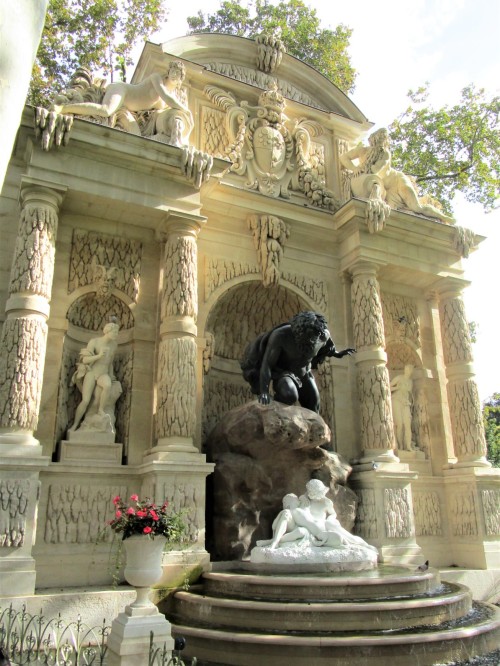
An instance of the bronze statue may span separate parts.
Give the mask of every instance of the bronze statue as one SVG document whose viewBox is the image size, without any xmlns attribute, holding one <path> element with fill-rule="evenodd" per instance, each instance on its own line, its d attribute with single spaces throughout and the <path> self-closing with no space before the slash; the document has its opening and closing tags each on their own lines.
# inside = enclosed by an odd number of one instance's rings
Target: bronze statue
<svg viewBox="0 0 500 666">
<path fill-rule="evenodd" d="M 328 357 L 342 358 L 355 352 L 351 347 L 338 352 L 328 330 L 326 320 L 322 315 L 312 312 L 300 312 L 287 323 L 282 324 L 259 336 L 247 346 L 240 364 L 245 380 L 249 382 L 252 392 L 259 397 L 259 403 L 266 405 L 271 401 L 269 392 L 272 379 L 275 400 L 292 406 L 297 400 L 303 407 L 319 413 L 320 397 L 312 371 Z"/>
</svg>

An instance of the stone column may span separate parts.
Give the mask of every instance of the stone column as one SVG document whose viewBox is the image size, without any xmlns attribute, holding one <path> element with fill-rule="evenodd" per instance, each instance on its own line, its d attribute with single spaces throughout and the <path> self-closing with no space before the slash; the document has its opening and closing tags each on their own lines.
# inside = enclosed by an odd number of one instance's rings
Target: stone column
<svg viewBox="0 0 500 666">
<path fill-rule="evenodd" d="M 29 184 L 21 189 L 21 212 L 18 235 L 12 265 L 5 321 L 2 330 L 0 346 L 0 495 L 2 499 L 0 506 L 0 577 L 2 581 L 2 593 L 8 595 L 26 595 L 34 593 L 36 576 L 35 563 L 31 555 L 36 529 L 36 519 L 40 485 L 39 470 L 49 464 L 49 457 L 42 457 L 42 447 L 34 437 L 39 414 L 47 335 L 47 322 L 51 294 L 59 207 L 62 200 L 62 192 L 46 187 Z"/>
<path fill-rule="evenodd" d="M 456 467 L 492 467 L 486 459 L 487 450 L 483 426 L 481 405 L 474 376 L 470 334 L 463 301 L 461 295 L 462 287 L 452 280 L 444 280 L 438 285 L 440 318 L 442 335 L 444 362 L 446 368 L 447 388 L 455 456 L 457 457 Z"/>
<path fill-rule="evenodd" d="M 165 246 L 164 250 L 158 361 L 156 429 L 157 443 L 150 453 L 158 460 L 181 459 L 187 454 L 199 454 L 198 449 L 193 444 L 196 431 L 197 347 L 196 340 L 197 332 L 196 321 L 198 305 L 197 298 L 198 283 L 197 278 L 197 237 L 205 218 L 171 215 L 167 219 L 164 229 Z"/>
<path fill-rule="evenodd" d="M 37 426 L 40 404 L 47 336 L 47 322 L 52 286 L 59 205 L 62 201 L 62 192 L 46 187 L 30 185 L 21 189 L 21 212 L 18 235 L 12 264 L 6 314 L 0 341 L 0 452 L 5 455 L 41 455 L 41 449 L 33 434 Z M 20 447 L 30 447 L 26 451 Z"/>
<path fill-rule="evenodd" d="M 370 262 L 360 262 L 350 269 L 353 281 L 351 291 L 354 342 L 358 353 L 354 356 L 357 367 L 360 407 L 359 416 L 360 422 L 362 457 L 359 463 L 384 462 L 400 462 L 394 452 L 395 445 L 389 374 L 386 363 L 385 341 L 382 308 L 379 286 L 377 279 L 377 266 Z"/>
</svg>

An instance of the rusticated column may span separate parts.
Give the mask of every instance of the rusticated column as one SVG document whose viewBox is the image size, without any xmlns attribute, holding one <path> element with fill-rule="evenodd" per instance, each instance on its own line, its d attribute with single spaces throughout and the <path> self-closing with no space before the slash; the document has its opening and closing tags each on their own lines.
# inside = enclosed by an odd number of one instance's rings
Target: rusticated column
<svg viewBox="0 0 500 666">
<path fill-rule="evenodd" d="M 492 467 L 486 459 L 486 445 L 480 400 L 474 376 L 470 334 L 463 301 L 461 296 L 462 290 L 461 286 L 452 280 L 443 280 L 437 287 L 439 298 L 439 309 L 442 335 L 444 360 L 446 368 L 448 398 L 455 456 L 457 457 L 457 467 Z"/>
<path fill-rule="evenodd" d="M 159 352 L 158 357 L 156 430 L 157 444 L 152 453 L 159 459 L 173 457 L 162 453 L 199 453 L 193 442 L 196 430 L 197 333 L 196 320 L 198 307 L 197 296 L 198 285 L 197 274 L 197 238 L 203 218 L 193 218 L 170 215 L 164 227 L 165 246 L 164 250 Z"/>
<path fill-rule="evenodd" d="M 0 345 L 0 450 L 6 455 L 40 455 L 41 450 L 32 448 L 38 446 L 38 442 L 33 436 L 38 420 L 46 349 L 47 325 L 54 269 L 55 249 L 59 207 L 62 201 L 62 192 L 44 186 L 28 185 L 21 190 L 21 211 L 18 234 L 12 265 L 5 320 L 2 330 Z"/>
<path fill-rule="evenodd" d="M 358 387 L 360 403 L 359 413 L 361 436 L 361 445 L 363 452 L 362 463 L 373 461 L 390 462 L 399 462 L 394 453 L 394 432 L 391 403 L 390 380 L 386 364 L 385 341 L 382 308 L 379 286 L 377 279 L 377 266 L 369 262 L 360 262 L 351 268 L 352 282 L 351 295 L 354 342 L 358 353 L 354 356 L 358 372 Z"/>
</svg>

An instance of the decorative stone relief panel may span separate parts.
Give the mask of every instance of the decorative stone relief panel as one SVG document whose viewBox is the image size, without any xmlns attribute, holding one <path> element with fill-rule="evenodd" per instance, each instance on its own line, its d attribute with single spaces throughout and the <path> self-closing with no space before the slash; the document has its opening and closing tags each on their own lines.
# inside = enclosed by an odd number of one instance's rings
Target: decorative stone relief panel
<svg viewBox="0 0 500 666">
<path fill-rule="evenodd" d="M 96 293 L 99 298 L 105 298 L 114 286 L 129 296 L 130 300 L 137 301 L 140 282 L 142 249 L 142 243 L 137 240 L 124 238 L 93 232 L 75 229 L 73 235 L 70 259 L 68 287 L 68 293 L 72 293 L 76 289 L 90 285 L 96 285 Z"/>
<path fill-rule="evenodd" d="M 60 544 L 70 544 L 74 543 L 83 544 L 96 543 L 99 536 L 106 541 L 111 541 L 113 537 L 111 529 L 103 530 L 108 520 L 113 517 L 114 511 L 112 500 L 117 495 L 125 498 L 128 494 L 126 486 L 95 486 L 75 484 L 50 484 L 48 491 L 48 499 L 44 538 L 45 543 Z"/>
<path fill-rule="evenodd" d="M 403 370 L 406 365 L 412 365 L 419 368 L 422 364 L 420 357 L 409 345 L 404 342 L 389 342 L 386 347 L 387 359 L 388 359 L 387 364 L 391 371 L 399 370 Z"/>
<path fill-rule="evenodd" d="M 216 158 L 227 159 L 229 149 L 230 141 L 225 124 L 225 112 L 207 106 L 203 106 L 201 112 L 201 149 Z"/>
<path fill-rule="evenodd" d="M 385 533 L 388 538 L 407 538 L 414 535 L 414 531 L 411 518 L 409 496 L 408 488 L 385 488 L 384 494 Z"/>
<path fill-rule="evenodd" d="M 198 484 L 185 480 L 181 477 L 177 476 L 174 483 L 165 483 L 163 492 L 164 496 L 172 506 L 174 511 L 185 511 L 184 517 L 187 527 L 186 537 L 191 542 L 195 542 L 199 540 L 200 532 L 204 529 L 205 521 L 205 516 L 204 507 L 205 503 L 204 480 Z"/>
<path fill-rule="evenodd" d="M 394 294 L 382 293 L 381 297 L 383 313 L 385 335 L 387 340 L 401 341 L 408 340 L 414 344 L 416 348 L 421 348 L 418 312 L 417 304 L 415 300 Z"/>
<path fill-rule="evenodd" d="M 454 492 L 451 498 L 450 507 L 452 534 L 457 537 L 478 536 L 478 530 L 476 504 L 473 489 L 469 487 L 463 487 Z"/>
<path fill-rule="evenodd" d="M 282 279 L 297 287 L 311 300 L 317 305 L 320 312 L 326 312 L 328 305 L 328 296 L 326 284 L 322 281 L 296 274 L 288 273 L 282 273 Z"/>
<path fill-rule="evenodd" d="M 238 65 L 229 64 L 218 62 L 214 62 L 205 64 L 205 68 L 233 79 L 263 89 L 269 88 L 276 83 L 278 89 L 284 97 L 307 105 L 314 108 L 318 108 L 327 111 L 327 109 L 323 109 L 318 103 L 305 93 L 301 91 L 288 82 L 254 69 Z"/>
<path fill-rule="evenodd" d="M 16 479 L 0 481 L 0 547 L 12 547 L 17 548 L 24 545 L 26 530 L 27 512 L 31 485 L 29 480 Z"/>
<path fill-rule="evenodd" d="M 415 523 L 416 536 L 442 536 L 443 534 L 440 499 L 438 493 L 434 492 L 413 492 L 413 504 Z"/>
<path fill-rule="evenodd" d="M 480 495 L 482 503 L 485 526 L 485 531 L 487 536 L 500 536 L 500 490 L 482 490 Z"/>
<path fill-rule="evenodd" d="M 348 201 L 351 197 L 351 178 L 349 173 L 344 169 L 340 169 L 341 189 L 341 202 L 344 203 Z M 343 139 L 336 139 L 337 150 L 337 154 L 340 156 L 347 152 L 349 148 L 349 145 L 347 141 Z"/>
<path fill-rule="evenodd" d="M 196 366 L 197 348 L 194 339 L 190 337 L 182 338 L 165 338 L 160 342 L 158 376 L 157 431 L 158 438 L 172 436 L 190 437 L 194 435 L 196 420 Z"/>
<path fill-rule="evenodd" d="M 55 238 L 57 232 L 58 216 L 55 210 L 47 206 L 28 203 L 22 209 L 14 258 L 11 271 L 9 293 L 28 292 L 37 294 L 50 300 L 54 268 Z"/>
<path fill-rule="evenodd" d="M 40 402 L 43 374 L 42 370 L 45 356 L 47 327 L 43 320 L 29 317 L 6 319 L 3 325 L 0 346 L 2 350 L 2 364 L 0 368 L 0 427 L 12 427 L 35 431 L 38 420 L 38 407 Z"/>
<path fill-rule="evenodd" d="M 221 419 L 225 413 L 254 399 L 248 384 L 237 384 L 212 377 L 209 375 L 206 380 L 204 388 L 204 399 L 202 429 L 202 439 L 205 441 L 210 432 Z"/>
<path fill-rule="evenodd" d="M 196 238 L 189 236 L 178 236 L 170 235 L 165 245 L 163 290 L 161 304 L 161 319 L 170 316 L 190 316 L 196 319 L 197 309 L 197 282 L 196 278 L 197 252 Z"/>
<path fill-rule="evenodd" d="M 371 489 L 356 489 L 356 494 L 359 500 L 354 528 L 354 533 L 368 540 L 377 538 L 378 534 L 378 530 L 375 497 L 375 492 Z"/>
</svg>

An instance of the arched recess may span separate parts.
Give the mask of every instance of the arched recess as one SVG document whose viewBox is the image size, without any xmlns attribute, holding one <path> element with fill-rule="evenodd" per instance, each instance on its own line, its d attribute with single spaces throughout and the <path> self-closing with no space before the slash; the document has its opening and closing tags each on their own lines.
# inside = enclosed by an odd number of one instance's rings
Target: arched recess
<svg viewBox="0 0 500 666">
<path fill-rule="evenodd" d="M 208 342 L 204 358 L 203 404 L 202 415 L 202 441 L 204 441 L 211 430 L 226 412 L 250 400 L 255 399 L 242 376 L 239 363 L 246 346 L 261 333 L 287 321 L 299 312 L 313 309 L 307 300 L 283 286 L 264 287 L 261 282 L 255 280 L 241 283 L 228 289 L 215 303 L 208 316 L 205 329 L 205 336 Z M 334 413 L 333 394 L 330 367 L 327 362 L 316 376 L 322 398 L 322 415 L 330 426 L 334 435 Z"/>
<path fill-rule="evenodd" d="M 104 326 L 111 321 L 118 323 L 120 330 L 118 340 L 118 348 L 113 361 L 114 376 L 121 384 L 122 392 L 115 405 L 116 423 L 115 421 L 116 435 L 115 441 L 123 444 L 123 459 L 127 460 L 128 446 L 129 418 L 132 392 L 133 360 L 133 339 L 134 317 L 128 296 L 116 289 L 104 296 L 97 291 L 82 289 L 75 292 L 75 297 L 68 307 L 66 317 L 68 324 L 63 343 L 63 350 L 58 393 L 55 439 L 56 447 L 66 435 L 68 427 L 72 424 L 76 408 L 81 399 L 81 394 L 72 380 L 81 350 L 86 347 L 90 339 L 100 337 Z"/>
</svg>

